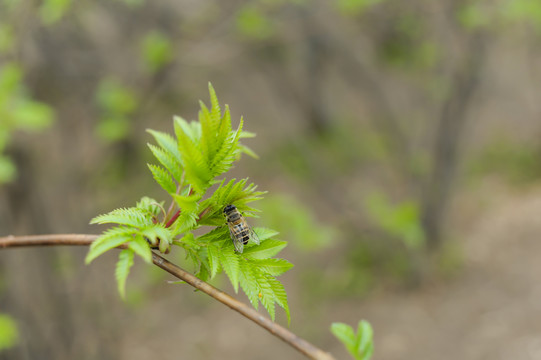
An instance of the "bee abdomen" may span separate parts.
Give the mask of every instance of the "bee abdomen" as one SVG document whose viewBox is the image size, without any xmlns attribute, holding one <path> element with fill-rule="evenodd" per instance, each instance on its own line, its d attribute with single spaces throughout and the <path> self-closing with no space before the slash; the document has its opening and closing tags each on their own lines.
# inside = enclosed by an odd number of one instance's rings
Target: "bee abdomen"
<svg viewBox="0 0 541 360">
<path fill-rule="evenodd" d="M 250 231 L 248 229 L 244 229 L 240 234 L 242 238 L 242 241 L 245 245 L 248 244 L 248 243 L 250 236 L 249 237 Z"/>
</svg>

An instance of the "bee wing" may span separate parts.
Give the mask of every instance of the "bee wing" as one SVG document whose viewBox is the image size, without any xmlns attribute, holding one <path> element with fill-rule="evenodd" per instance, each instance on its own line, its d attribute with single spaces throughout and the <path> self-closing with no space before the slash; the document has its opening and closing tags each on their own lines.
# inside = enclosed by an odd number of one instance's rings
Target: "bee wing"
<svg viewBox="0 0 541 360">
<path fill-rule="evenodd" d="M 242 253 L 243 251 L 244 245 L 241 239 L 238 239 L 235 235 L 233 231 L 231 226 L 228 223 L 228 225 L 230 236 L 233 242 L 235 250 L 236 251 L 239 253 Z"/>
<path fill-rule="evenodd" d="M 253 241 L 255 243 L 258 245 L 260 245 L 260 240 L 256 232 L 250 227 L 250 237 Z"/>
</svg>

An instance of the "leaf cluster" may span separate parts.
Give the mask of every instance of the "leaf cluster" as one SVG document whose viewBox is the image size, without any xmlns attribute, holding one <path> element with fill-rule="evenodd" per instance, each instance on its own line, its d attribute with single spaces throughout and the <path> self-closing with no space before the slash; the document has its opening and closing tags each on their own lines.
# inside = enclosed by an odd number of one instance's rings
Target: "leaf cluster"
<svg viewBox="0 0 541 360">
<path fill-rule="evenodd" d="M 154 179 L 169 195 L 171 203 L 166 211 L 163 203 L 144 196 L 134 207 L 117 209 L 92 219 L 92 224 L 116 224 L 107 230 L 92 244 L 86 259 L 87 264 L 110 249 L 122 247 L 116 269 L 119 294 L 124 297 L 126 280 L 136 254 L 149 263 L 152 259 L 151 248 L 167 254 L 174 245 L 184 250 L 186 260 L 192 263 L 199 278 L 206 281 L 225 271 L 236 293 L 240 286 L 256 309 L 261 302 L 274 321 L 276 304 L 284 309 L 289 322 L 290 316 L 285 289 L 277 278 L 294 266 L 286 260 L 273 257 L 286 246 L 286 242 L 273 239 L 278 233 L 270 229 L 260 228 L 254 229 L 260 240 L 260 245 L 250 243 L 245 246 L 242 255 L 236 252 L 222 211 L 226 205 L 233 204 L 244 216 L 252 216 L 259 211 L 250 204 L 262 198 L 264 193 L 246 179 L 217 179 L 231 168 L 243 153 L 254 156 L 252 151 L 240 143 L 240 139 L 255 136 L 244 131 L 242 118 L 237 129 L 233 129 L 228 106 L 222 111 L 213 88 L 209 85 L 211 107 L 207 108 L 202 101 L 198 121 L 189 122 L 179 117 L 174 118 L 175 136 L 153 130 L 148 130 L 157 144 L 147 144 L 158 164 L 147 164 Z M 194 231 L 202 226 L 213 226 L 212 230 L 203 235 L 196 236 Z"/>
<path fill-rule="evenodd" d="M 356 334 L 352 327 L 346 324 L 337 322 L 331 325 L 331 331 L 344 345 L 353 358 L 357 360 L 369 360 L 374 352 L 373 337 L 373 331 L 371 325 L 366 321 L 362 320 L 358 323 L 357 332 Z"/>
</svg>

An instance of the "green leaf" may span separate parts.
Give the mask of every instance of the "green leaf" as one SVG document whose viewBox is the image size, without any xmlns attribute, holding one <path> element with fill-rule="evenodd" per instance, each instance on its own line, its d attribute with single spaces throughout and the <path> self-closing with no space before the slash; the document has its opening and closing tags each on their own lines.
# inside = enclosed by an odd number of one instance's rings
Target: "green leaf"
<svg viewBox="0 0 541 360">
<path fill-rule="evenodd" d="M 213 245 L 209 245 L 207 248 L 207 258 L 209 266 L 210 274 L 209 272 L 210 278 L 211 279 L 213 279 L 216 275 L 218 271 L 219 265 L 219 250 Z"/>
<path fill-rule="evenodd" d="M 118 261 L 116 265 L 116 269 L 115 274 L 119 293 L 122 299 L 125 299 L 125 286 L 127 278 L 129 274 L 130 269 L 134 262 L 134 251 L 130 249 L 125 249 L 120 252 Z"/>
<path fill-rule="evenodd" d="M 136 204 L 136 208 L 137 208 L 143 211 L 143 212 L 155 217 L 156 216 L 161 212 L 159 211 L 163 211 L 163 201 L 159 202 L 152 198 L 145 196 L 143 196 Z"/>
<path fill-rule="evenodd" d="M 153 176 L 157 183 L 166 191 L 170 194 L 176 194 L 177 187 L 173 180 L 171 176 L 166 170 L 161 167 L 151 164 L 147 164 L 152 173 Z"/>
<path fill-rule="evenodd" d="M 227 227 L 228 226 L 223 226 L 216 228 L 209 232 L 197 238 L 198 242 L 203 244 L 205 243 L 209 243 L 230 238 L 229 231 Z"/>
<path fill-rule="evenodd" d="M 287 246 L 287 242 L 271 239 L 267 239 L 269 240 L 261 241 L 260 245 L 253 246 L 245 248 L 244 253 L 243 251 L 243 256 L 250 259 L 264 259 L 272 257 L 279 253 L 281 250 Z"/>
<path fill-rule="evenodd" d="M 159 147 L 151 144 L 147 144 L 151 151 L 155 157 L 165 168 L 168 171 L 172 174 L 175 180 L 179 183 L 181 182 L 182 174 L 182 165 L 174 154 Z"/>
<path fill-rule="evenodd" d="M 356 341 L 356 337 L 354 331 L 352 327 L 348 325 L 343 323 L 336 322 L 331 324 L 331 332 L 344 344 L 346 348 L 350 353 L 350 354 L 356 358 L 356 347 L 355 349 Z"/>
<path fill-rule="evenodd" d="M 180 126 L 176 126 L 178 140 L 179 150 L 184 163 L 184 166 L 186 179 L 194 188 L 197 193 L 203 193 L 211 184 L 212 176 L 202 153 L 198 145 L 194 140 L 189 133 L 186 132 L 186 127 L 182 125 Z M 175 117 L 176 122 L 182 123 L 184 120 Z"/>
<path fill-rule="evenodd" d="M 239 279 L 240 274 L 239 257 L 234 251 L 232 247 L 228 248 L 222 248 L 219 253 L 219 257 L 221 265 L 230 280 L 230 281 L 233 286 L 235 293 L 238 293 Z"/>
<path fill-rule="evenodd" d="M 364 360 L 368 360 L 372 355 L 374 350 L 373 341 L 373 331 L 371 325 L 367 321 L 361 320 L 358 324 L 356 343 L 357 354 L 360 354 L 360 359 Z"/>
<path fill-rule="evenodd" d="M 193 230 L 198 227 L 197 221 L 198 217 L 197 213 L 189 212 L 181 212 L 181 213 L 177 220 L 175 224 L 174 230 L 172 232 L 175 236 Z"/>
<path fill-rule="evenodd" d="M 141 235 L 137 236 L 133 239 L 133 240 L 128 243 L 128 247 L 135 252 L 135 254 L 139 255 L 144 261 L 148 263 L 152 263 L 152 253 L 148 243 L 147 242 Z"/>
<path fill-rule="evenodd" d="M 242 266 L 240 266 L 240 273 L 239 282 L 241 287 L 253 306 L 257 310 L 258 310 L 260 289 L 258 285 L 257 279 L 255 275 L 255 270 L 251 267 L 245 265 L 245 262 L 241 262 Z"/>
<path fill-rule="evenodd" d="M 268 279 L 274 294 L 274 299 L 277 304 L 285 310 L 289 325 L 291 321 L 291 317 L 289 308 L 287 300 L 287 294 L 283 285 L 283 284 L 273 277 L 269 276 Z"/>
<path fill-rule="evenodd" d="M 88 264 L 92 261 L 97 257 L 109 250 L 117 247 L 129 241 L 133 240 L 134 229 L 123 227 L 115 227 L 107 230 L 90 245 L 89 250 L 85 259 L 85 263 Z"/>
<path fill-rule="evenodd" d="M 241 151 L 251 157 L 255 159 L 259 159 L 259 156 L 250 148 L 244 145 L 240 145 Z"/>
<path fill-rule="evenodd" d="M 272 229 L 260 227 L 254 227 L 253 229 L 256 234 L 261 241 L 269 239 L 274 237 L 278 235 L 280 233 Z"/>
<path fill-rule="evenodd" d="M 225 181 L 224 179 L 218 188 L 211 197 L 201 203 L 201 208 L 211 208 L 198 222 L 202 225 L 219 225 L 224 223 L 223 208 L 227 205 L 234 204 L 240 212 L 254 211 L 256 210 L 246 204 L 261 199 L 261 196 L 266 192 L 256 191 L 256 186 L 252 183 L 247 186 L 247 179 L 243 179 L 239 181 L 233 179 L 224 185 Z"/>
<path fill-rule="evenodd" d="M 355 334 L 352 327 L 343 323 L 333 323 L 331 326 L 331 332 L 342 342 L 353 357 L 357 360 L 368 360 L 371 358 L 374 349 L 373 344 L 373 332 L 369 323 L 363 320 L 361 320 L 358 325 L 357 335 Z"/>
<path fill-rule="evenodd" d="M 140 209 L 132 207 L 133 208 L 122 208 L 116 209 L 106 214 L 100 215 L 96 217 L 91 220 L 90 224 L 95 224 L 116 223 L 118 224 L 136 227 L 142 227 L 149 226 L 153 224 L 152 219 L 149 214 Z"/>
<path fill-rule="evenodd" d="M 140 234 L 146 239 L 148 239 L 149 243 L 153 246 L 160 245 L 160 251 L 163 253 L 168 251 L 173 241 L 173 235 L 170 229 L 163 227 L 166 225 L 160 224 L 154 224 L 140 230 Z"/>
<path fill-rule="evenodd" d="M 201 198 L 201 194 L 196 194 L 185 196 L 176 194 L 172 194 L 172 197 L 182 210 L 184 212 L 197 212 L 199 209 L 199 204 L 198 202 Z"/>
<path fill-rule="evenodd" d="M 160 147 L 173 156 L 179 164 L 182 164 L 182 161 L 176 140 L 169 134 L 157 131 L 150 129 L 146 129 L 154 138 Z"/>
<path fill-rule="evenodd" d="M 258 295 L 261 302 L 269 314 L 272 321 L 275 321 L 275 298 L 273 290 L 268 280 L 268 277 L 264 276 L 259 276 L 257 279 L 260 291 Z"/>
<path fill-rule="evenodd" d="M 249 261 L 261 271 L 273 276 L 277 276 L 281 275 L 289 270 L 294 266 L 286 260 L 282 259 L 270 258 L 265 259 L 253 259 Z"/>
</svg>

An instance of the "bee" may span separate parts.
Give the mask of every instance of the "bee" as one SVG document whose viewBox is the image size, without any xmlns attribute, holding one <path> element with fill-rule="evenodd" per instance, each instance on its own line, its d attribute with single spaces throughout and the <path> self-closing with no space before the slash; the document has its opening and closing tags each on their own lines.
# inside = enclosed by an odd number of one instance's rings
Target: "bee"
<svg viewBox="0 0 541 360">
<path fill-rule="evenodd" d="M 260 241 L 258 236 L 248 224 L 242 215 L 234 205 L 228 205 L 224 207 L 223 212 L 226 218 L 227 224 L 228 225 L 231 238 L 233 241 L 234 247 L 237 252 L 242 253 L 243 251 L 244 245 L 248 244 L 250 239 L 254 242 L 259 245 Z"/>
</svg>

